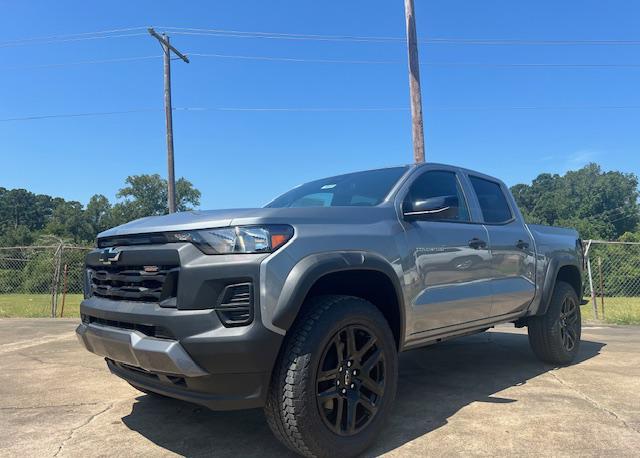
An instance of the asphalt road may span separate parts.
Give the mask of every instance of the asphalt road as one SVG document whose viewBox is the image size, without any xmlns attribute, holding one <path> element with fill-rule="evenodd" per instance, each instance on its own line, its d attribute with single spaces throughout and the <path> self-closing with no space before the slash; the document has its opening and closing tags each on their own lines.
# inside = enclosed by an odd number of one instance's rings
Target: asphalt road
<svg viewBox="0 0 640 458">
<path fill-rule="evenodd" d="M 640 456 L 640 327 L 585 327 L 579 361 L 571 367 L 555 368 L 538 362 L 530 352 L 525 332 L 506 325 L 493 331 L 401 354 L 399 394 L 393 416 L 369 455 L 420 456 Z M 272 437 L 260 410 L 233 412 L 215 412 L 190 404 L 141 394 L 109 373 L 101 359 L 82 349 L 74 337 L 75 320 L 7 319 L 0 321 L 0 456 L 214 456 L 218 457 L 287 456 L 288 452 Z"/>
</svg>

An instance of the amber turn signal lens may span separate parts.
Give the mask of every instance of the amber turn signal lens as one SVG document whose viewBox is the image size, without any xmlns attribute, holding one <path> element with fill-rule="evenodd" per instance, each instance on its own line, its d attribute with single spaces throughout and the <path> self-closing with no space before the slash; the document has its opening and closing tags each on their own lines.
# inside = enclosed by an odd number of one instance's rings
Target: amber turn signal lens
<svg viewBox="0 0 640 458">
<path fill-rule="evenodd" d="M 286 235 L 280 234 L 272 234 L 271 237 L 271 249 L 274 250 L 286 242 L 288 238 Z"/>
</svg>

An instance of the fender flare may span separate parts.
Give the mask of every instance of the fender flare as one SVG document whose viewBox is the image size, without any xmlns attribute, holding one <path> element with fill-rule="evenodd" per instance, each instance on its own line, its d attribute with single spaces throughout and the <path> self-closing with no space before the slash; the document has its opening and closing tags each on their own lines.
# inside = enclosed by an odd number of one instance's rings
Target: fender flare
<svg viewBox="0 0 640 458">
<path fill-rule="evenodd" d="M 552 298 L 556 283 L 558 274 L 561 268 L 568 266 L 575 267 L 579 273 L 582 282 L 582 274 L 578 260 L 574 256 L 567 254 L 563 254 L 558 256 L 553 257 L 549 263 L 544 280 L 541 297 L 540 304 L 535 315 L 542 315 L 546 314 Z"/>
<path fill-rule="evenodd" d="M 279 328 L 287 330 L 291 327 L 309 291 L 318 280 L 325 275 L 342 271 L 357 270 L 368 270 L 380 272 L 389 278 L 395 291 L 400 319 L 400 345 L 404 341 L 405 313 L 403 296 L 399 278 L 396 272 L 388 261 L 378 254 L 361 251 L 335 251 L 324 253 L 313 254 L 304 258 L 295 265 L 288 274 L 272 316 L 272 323 Z"/>
</svg>

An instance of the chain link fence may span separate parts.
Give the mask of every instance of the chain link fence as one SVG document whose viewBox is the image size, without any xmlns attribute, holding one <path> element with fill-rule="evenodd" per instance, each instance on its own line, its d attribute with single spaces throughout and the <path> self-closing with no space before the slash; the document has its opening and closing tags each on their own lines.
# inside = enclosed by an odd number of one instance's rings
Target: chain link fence
<svg viewBox="0 0 640 458">
<path fill-rule="evenodd" d="M 91 248 L 61 244 L 52 246 L 0 247 L 0 317 L 27 316 L 25 317 L 46 316 L 54 317 L 74 315 L 81 299 L 83 283 L 84 257 Z"/>
<path fill-rule="evenodd" d="M 591 299 L 590 303 L 593 313 L 593 318 L 622 323 L 635 323 L 640 319 L 640 243 L 634 242 L 619 242 L 590 240 L 586 241 L 585 254 L 587 265 L 585 292 L 589 292 Z"/>
<path fill-rule="evenodd" d="M 0 247 L 0 317 L 76 316 L 82 295 L 84 268 L 84 257 L 91 248 L 60 244 L 49 246 Z M 640 243 L 587 240 L 585 247 L 587 270 L 585 277 L 585 292 L 591 296 L 590 307 L 594 318 L 621 323 L 640 323 Z"/>
</svg>

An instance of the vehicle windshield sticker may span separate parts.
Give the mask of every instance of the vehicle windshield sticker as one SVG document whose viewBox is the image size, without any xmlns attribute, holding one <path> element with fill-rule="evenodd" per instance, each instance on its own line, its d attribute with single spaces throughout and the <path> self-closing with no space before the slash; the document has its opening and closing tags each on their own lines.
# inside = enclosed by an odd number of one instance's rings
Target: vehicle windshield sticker
<svg viewBox="0 0 640 458">
<path fill-rule="evenodd" d="M 331 189 L 335 187 L 337 185 L 335 184 L 327 184 L 325 185 L 324 185 L 320 188 L 323 190 L 327 189 Z"/>
</svg>

